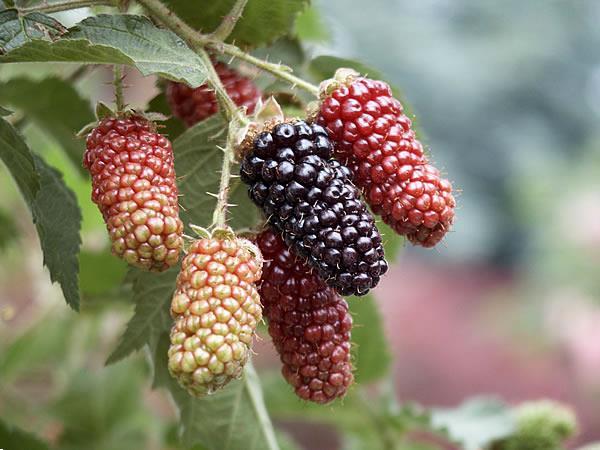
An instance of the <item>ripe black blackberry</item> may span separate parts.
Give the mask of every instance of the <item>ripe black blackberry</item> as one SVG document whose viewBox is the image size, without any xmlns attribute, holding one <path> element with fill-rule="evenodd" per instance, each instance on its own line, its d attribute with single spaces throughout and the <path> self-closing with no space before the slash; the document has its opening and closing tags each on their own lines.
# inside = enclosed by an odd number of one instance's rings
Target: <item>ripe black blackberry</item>
<svg viewBox="0 0 600 450">
<path fill-rule="evenodd" d="M 285 242 L 313 268 L 317 270 L 319 276 L 342 295 L 363 295 L 376 286 L 381 276 L 387 269 L 381 237 L 372 217 L 361 200 L 359 191 L 351 182 L 349 169 L 332 159 L 333 147 L 324 128 L 316 124 L 310 125 L 303 121 L 280 123 L 257 135 L 252 144 L 251 150 L 245 155 L 241 169 L 241 179 L 249 185 L 249 194 L 254 203 L 263 209 L 269 221 L 282 235 Z"/>
</svg>

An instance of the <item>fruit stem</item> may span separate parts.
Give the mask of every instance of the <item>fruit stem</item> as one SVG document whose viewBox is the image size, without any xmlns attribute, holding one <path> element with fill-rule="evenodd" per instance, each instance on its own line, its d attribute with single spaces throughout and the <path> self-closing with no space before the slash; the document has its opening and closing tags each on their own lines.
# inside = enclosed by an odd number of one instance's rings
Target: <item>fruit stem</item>
<svg viewBox="0 0 600 450">
<path fill-rule="evenodd" d="M 114 82 L 113 80 L 115 98 L 115 102 L 117 113 L 122 113 L 124 109 L 125 105 L 124 101 L 123 84 L 123 67 L 120 65 L 115 65 L 114 68 Z"/>
<path fill-rule="evenodd" d="M 33 12 L 53 13 L 68 10 L 102 5 L 111 6 L 116 6 L 115 2 L 110 0 L 67 0 L 61 2 L 45 3 L 45 2 L 39 5 L 25 8 L 18 8 L 18 10 L 21 14 L 25 14 Z"/>
<path fill-rule="evenodd" d="M 237 23 L 241 17 L 248 0 L 236 0 L 236 1 L 228 14 L 224 17 L 222 21 L 216 29 L 210 34 L 211 38 L 217 40 L 221 41 L 225 41 L 230 35 L 234 29 Z"/>
<path fill-rule="evenodd" d="M 229 190 L 230 192 L 231 165 L 233 150 L 230 145 L 231 139 L 228 139 L 227 145 L 223 152 L 223 160 L 222 164 L 219 191 L 217 198 L 217 203 L 213 215 L 213 226 L 219 228 L 223 228 L 226 224 L 227 217 Z"/>
<path fill-rule="evenodd" d="M 191 48 L 197 52 L 207 47 L 215 51 L 236 57 L 296 86 L 307 91 L 318 97 L 319 91 L 318 87 L 292 74 L 292 69 L 284 65 L 271 63 L 248 54 L 236 46 L 231 44 L 227 44 L 220 40 L 208 35 L 204 35 L 197 32 L 176 15 L 159 0 L 136 0 L 144 7 L 165 26 L 181 37 L 189 44 Z"/>
</svg>

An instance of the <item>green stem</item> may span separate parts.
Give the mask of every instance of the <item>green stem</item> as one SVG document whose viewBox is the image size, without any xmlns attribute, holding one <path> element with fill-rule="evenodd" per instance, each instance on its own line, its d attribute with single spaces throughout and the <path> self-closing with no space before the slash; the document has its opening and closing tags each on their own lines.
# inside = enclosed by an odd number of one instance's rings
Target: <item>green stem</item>
<svg viewBox="0 0 600 450">
<path fill-rule="evenodd" d="M 225 16 L 220 24 L 211 34 L 211 38 L 221 41 L 225 41 L 230 35 L 234 29 L 237 23 L 241 17 L 248 0 L 236 0 L 236 1 L 229 13 Z"/>
<path fill-rule="evenodd" d="M 231 169 L 231 160 L 232 162 L 231 154 L 233 153 L 228 139 L 228 144 L 224 150 L 219 189 L 219 192 L 217 198 L 217 204 L 214 210 L 213 217 L 213 226 L 220 228 L 222 228 L 226 225 L 229 193 L 230 189 Z"/>
<path fill-rule="evenodd" d="M 279 78 L 288 82 L 292 85 L 302 89 L 317 97 L 319 96 L 319 87 L 300 78 L 294 75 L 291 68 L 282 64 L 272 63 L 255 57 L 243 51 L 235 45 L 209 40 L 206 45 L 212 49 L 240 59 L 265 71 Z"/>
<path fill-rule="evenodd" d="M 113 83 L 114 87 L 115 101 L 117 113 L 123 112 L 125 105 L 124 101 L 123 84 L 123 67 L 120 65 L 114 65 L 114 79 Z"/>
<path fill-rule="evenodd" d="M 53 13 L 68 10 L 102 5 L 109 6 L 116 6 L 115 2 L 110 0 L 65 0 L 67 1 L 48 3 L 44 3 L 35 6 L 24 8 L 18 8 L 19 12 L 23 14 L 34 12 Z"/>
</svg>

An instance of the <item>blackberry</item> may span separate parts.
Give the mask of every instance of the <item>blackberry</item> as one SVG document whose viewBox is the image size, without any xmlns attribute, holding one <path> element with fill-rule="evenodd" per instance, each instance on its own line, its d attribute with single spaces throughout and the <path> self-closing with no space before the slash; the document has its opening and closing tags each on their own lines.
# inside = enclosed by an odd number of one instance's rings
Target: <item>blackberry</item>
<svg viewBox="0 0 600 450">
<path fill-rule="evenodd" d="M 266 229 L 257 237 L 257 244 L 264 258 L 263 273 L 259 286 L 259 290 L 270 335 L 283 364 L 282 373 L 288 383 L 294 387 L 295 392 L 300 398 L 318 403 L 327 403 L 345 395 L 353 380 L 352 367 L 350 359 L 350 344 L 352 321 L 346 301 L 332 288 L 328 286 L 306 265 L 289 250 L 278 234 L 271 229 Z"/>
<path fill-rule="evenodd" d="M 332 158 L 333 147 L 324 128 L 316 124 L 310 125 L 303 121 L 280 123 L 258 134 L 253 141 L 252 148 L 244 157 L 241 168 L 241 178 L 249 187 L 250 199 L 263 210 L 269 221 L 282 235 L 285 242 L 315 270 L 321 278 L 343 295 L 364 295 L 379 282 L 380 277 L 387 269 L 381 237 L 373 218 L 360 198 L 360 193 L 350 180 L 350 170 Z"/>
</svg>

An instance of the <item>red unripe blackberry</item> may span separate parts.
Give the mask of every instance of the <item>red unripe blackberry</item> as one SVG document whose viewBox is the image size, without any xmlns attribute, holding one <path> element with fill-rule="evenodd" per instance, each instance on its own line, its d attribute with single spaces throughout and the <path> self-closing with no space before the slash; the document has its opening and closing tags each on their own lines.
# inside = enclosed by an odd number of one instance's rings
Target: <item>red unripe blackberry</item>
<svg viewBox="0 0 600 450">
<path fill-rule="evenodd" d="M 284 240 L 329 285 L 333 287 L 342 295 L 364 295 L 379 282 L 380 278 L 387 270 L 382 240 L 373 218 L 362 201 L 358 189 L 351 183 L 349 170 L 332 158 L 333 147 L 324 128 L 316 124 L 310 125 L 302 121 L 290 121 L 273 125 L 256 136 L 241 165 L 241 179 L 249 185 L 249 194 L 254 203 L 262 209 L 270 223 L 281 233 Z"/>
<path fill-rule="evenodd" d="M 177 263 L 182 245 L 183 225 L 179 217 L 178 197 L 171 144 L 167 138 L 155 132 L 152 124 L 142 117 L 131 116 L 122 119 L 105 118 L 88 134 L 83 163 L 92 176 L 92 200 L 98 205 L 106 224 L 112 244 L 112 252 L 132 265 L 146 270 L 161 271 Z"/>
<path fill-rule="evenodd" d="M 184 121 L 187 126 L 191 126 L 209 117 L 218 111 L 218 103 L 214 91 L 205 84 L 197 88 L 192 88 L 182 83 L 168 82 L 166 94 L 168 102 L 174 115 Z M 253 113 L 257 103 L 261 98 L 262 94 L 253 81 L 241 75 L 237 71 L 223 63 L 218 62 L 213 65 L 227 92 L 237 106 L 246 107 L 248 115 Z"/>
<path fill-rule="evenodd" d="M 406 236 L 414 244 L 431 247 L 441 240 L 453 223 L 455 202 L 450 182 L 441 178 L 439 172 L 429 164 L 422 145 L 411 128 L 411 120 L 404 114 L 402 104 L 395 99 L 389 86 L 384 82 L 361 77 L 342 68 L 336 74 L 336 78 L 324 83 L 322 89 L 322 100 L 316 121 L 325 127 L 334 143 L 336 156 L 351 169 L 354 183 L 364 192 L 367 201 L 375 213 L 381 214 L 386 222 L 398 233 Z"/>
<path fill-rule="evenodd" d="M 171 314 L 175 321 L 171 331 L 171 344 L 168 354 L 168 367 L 171 374 L 190 394 L 199 397 L 209 394 L 223 387 L 232 380 L 241 376 L 248 357 L 257 325 L 262 317 L 262 308 L 255 284 L 261 277 L 262 259 L 256 246 L 247 240 L 237 238 L 231 233 L 227 236 L 218 236 L 213 232 L 213 237 L 200 239 L 192 243 L 182 264 L 171 305 Z"/>
<path fill-rule="evenodd" d="M 352 321 L 346 301 L 330 287 L 325 284 L 315 273 L 291 252 L 279 236 L 272 229 L 267 229 L 258 236 L 257 243 L 264 257 L 263 275 L 259 286 L 259 290 L 269 328 L 269 333 L 283 364 L 282 371 L 284 377 L 300 398 L 318 403 L 327 403 L 345 395 L 353 381 L 352 366 L 350 360 L 350 336 Z"/>
</svg>

